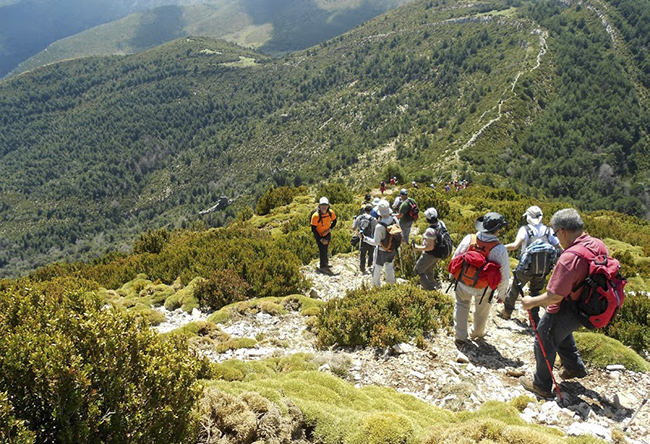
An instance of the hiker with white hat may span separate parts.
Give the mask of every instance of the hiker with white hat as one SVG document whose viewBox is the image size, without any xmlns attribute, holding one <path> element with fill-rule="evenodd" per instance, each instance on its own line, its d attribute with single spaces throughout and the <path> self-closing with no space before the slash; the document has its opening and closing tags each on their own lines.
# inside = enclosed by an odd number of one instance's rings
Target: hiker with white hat
<svg viewBox="0 0 650 444">
<path fill-rule="evenodd" d="M 513 273 L 513 281 L 508 290 L 503 309 L 497 312 L 498 316 L 506 320 L 511 318 L 518 296 L 523 293 L 523 288 L 528 282 L 530 295 L 539 296 L 545 285 L 547 276 L 555 260 L 554 249 L 550 246 L 560 249 L 559 241 L 550 228 L 542 223 L 543 213 L 539 206 L 534 205 L 529 207 L 523 215 L 526 222 L 519 230 L 514 242 L 506 244 L 506 250 L 511 251 L 521 248 L 520 265 L 524 263 L 523 258 L 529 246 L 539 240 L 538 244 L 544 244 L 549 245 L 549 258 L 543 260 L 548 263 L 543 270 L 534 270 L 529 266 L 525 268 L 518 266 Z M 539 307 L 534 307 L 532 313 L 535 323 L 539 323 Z"/>
<path fill-rule="evenodd" d="M 329 200 L 325 197 L 320 197 L 318 208 L 311 214 L 311 228 L 318 246 L 320 262 L 319 271 L 324 274 L 331 275 L 335 275 L 328 262 L 328 249 L 331 238 L 331 231 L 335 226 L 337 222 L 335 213 L 330 208 Z"/>
<path fill-rule="evenodd" d="M 380 218 L 375 228 L 374 235 L 372 239 L 364 237 L 361 239 L 371 245 L 376 246 L 374 268 L 371 282 L 372 286 L 380 286 L 382 272 L 385 267 L 386 283 L 395 284 L 394 262 L 401 239 L 401 229 L 399 229 L 400 235 L 399 241 L 396 240 L 396 236 L 390 234 L 391 231 L 398 231 L 399 225 L 396 220 L 392 215 L 391 209 L 388 201 L 382 199 L 377 206 L 377 211 Z"/>
<path fill-rule="evenodd" d="M 413 244 L 414 251 L 422 253 L 415 263 L 414 271 L 419 277 L 420 285 L 427 290 L 435 290 L 440 285 L 435 276 L 435 267 L 436 263 L 447 258 L 453 252 L 453 244 L 446 227 L 443 221 L 438 219 L 438 212 L 434 207 L 430 207 L 424 213 L 429 226 L 424 232 L 422 245 Z"/>
</svg>

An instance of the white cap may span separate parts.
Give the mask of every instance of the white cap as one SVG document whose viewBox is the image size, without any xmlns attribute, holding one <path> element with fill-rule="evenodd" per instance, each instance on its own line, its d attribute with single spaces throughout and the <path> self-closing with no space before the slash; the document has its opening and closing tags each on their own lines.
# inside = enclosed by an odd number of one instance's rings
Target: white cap
<svg viewBox="0 0 650 444">
<path fill-rule="evenodd" d="M 325 197 L 321 197 L 319 201 L 319 205 L 329 205 L 329 202 L 327 198 Z"/>
<path fill-rule="evenodd" d="M 543 213 L 541 209 L 537 206 L 530 206 L 523 215 L 526 217 L 527 223 L 532 225 L 536 225 L 540 223 L 543 217 Z"/>
<path fill-rule="evenodd" d="M 433 207 L 429 207 L 424 213 L 426 219 L 436 219 L 438 218 L 438 214 L 436 209 Z"/>
<path fill-rule="evenodd" d="M 432 228 L 427 228 L 424 233 L 423 237 L 425 238 L 432 239 L 436 238 L 436 233 L 434 229 Z"/>
<path fill-rule="evenodd" d="M 376 206 L 380 203 L 381 199 L 379 197 L 375 197 L 372 202 L 373 207 L 374 206 Z"/>
</svg>

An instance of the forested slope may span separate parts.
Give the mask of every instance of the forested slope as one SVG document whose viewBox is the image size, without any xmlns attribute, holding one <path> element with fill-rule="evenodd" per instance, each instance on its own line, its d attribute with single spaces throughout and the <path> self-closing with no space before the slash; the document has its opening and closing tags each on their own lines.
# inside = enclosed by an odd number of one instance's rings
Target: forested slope
<svg viewBox="0 0 650 444">
<path fill-rule="evenodd" d="M 343 178 L 359 190 L 374 185 L 391 160 L 403 180 L 438 181 L 461 175 L 474 181 L 511 186 L 534 196 L 563 198 L 585 209 L 615 209 L 642 216 L 646 211 L 648 171 L 647 111 L 641 33 L 621 5 L 621 13 L 610 4 L 605 13 L 614 14 L 626 30 L 616 46 L 596 11 L 578 4 L 495 0 L 470 4 L 448 0 L 417 2 L 388 13 L 317 47 L 276 59 L 233 45 L 202 38 L 184 38 L 134 56 L 89 59 L 48 66 L 0 83 L 0 275 L 14 275 L 55 260 L 89 258 L 111 248 L 128 248 L 135 236 L 150 227 L 224 224 L 241 206 L 255 201 L 271 185 L 299 185 Z M 222 194 L 235 201 L 230 209 L 201 216 L 199 212 L 216 204 Z M 362 175 L 372 182 L 354 179 Z"/>
</svg>

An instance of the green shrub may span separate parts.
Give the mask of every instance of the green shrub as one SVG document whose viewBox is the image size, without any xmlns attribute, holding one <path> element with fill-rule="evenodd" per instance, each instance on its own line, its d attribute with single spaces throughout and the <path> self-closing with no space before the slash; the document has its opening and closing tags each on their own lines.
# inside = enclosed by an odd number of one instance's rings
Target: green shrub
<svg viewBox="0 0 650 444">
<path fill-rule="evenodd" d="M 160 253 L 171 238 L 171 233 L 165 228 L 161 229 L 155 230 L 149 230 L 143 234 L 135 241 L 133 249 L 134 254 L 149 253 L 156 254 Z"/>
<path fill-rule="evenodd" d="M 453 300 L 441 293 L 426 291 L 410 285 L 386 286 L 372 289 L 362 288 L 350 292 L 342 299 L 332 300 L 325 305 L 318 317 L 317 332 L 318 343 L 322 346 L 329 346 L 335 344 L 342 346 L 391 346 L 411 339 L 428 332 L 433 332 L 452 323 Z"/>
<path fill-rule="evenodd" d="M 449 214 L 450 210 L 450 206 L 443 191 L 436 190 L 426 187 L 427 188 L 417 189 L 411 188 L 409 191 L 409 197 L 412 197 L 416 202 L 420 211 L 421 218 L 426 221 L 424 217 L 424 211 L 428 208 L 435 207 L 438 213 L 439 219 L 445 219 Z"/>
<path fill-rule="evenodd" d="M 26 427 L 25 421 L 17 419 L 14 414 L 12 405 L 9 400 L 6 392 L 0 392 L 0 442 L 7 444 L 31 444 L 35 443 L 35 434 Z"/>
<path fill-rule="evenodd" d="M 322 196 L 327 197 L 331 205 L 350 204 L 354 202 L 354 196 L 352 192 L 348 187 L 341 183 L 330 183 L 323 186 L 317 191 L 316 196 L 317 202 Z"/>
<path fill-rule="evenodd" d="M 296 195 L 307 193 L 307 188 L 303 186 L 297 188 L 293 187 L 281 187 L 275 188 L 271 185 L 265 194 L 258 199 L 255 210 L 257 215 L 264 215 L 269 214 L 271 210 L 277 207 L 290 204 Z"/>
<path fill-rule="evenodd" d="M 199 282 L 196 286 L 195 295 L 198 300 L 201 309 L 208 311 L 215 311 L 229 304 L 245 300 L 249 297 L 249 293 L 251 289 L 250 285 L 235 273 L 234 271 L 226 269 L 227 270 L 217 270 L 213 272 L 209 279 Z"/>
<path fill-rule="evenodd" d="M 607 335 L 620 341 L 638 352 L 646 351 L 650 351 L 650 298 L 642 294 L 637 295 L 627 295 L 623 305 L 618 315 L 612 324 L 605 329 Z"/>
<path fill-rule="evenodd" d="M 6 392 L 13 405 L 15 418 L 21 420 L 36 435 L 36 442 L 77 443 L 181 443 L 193 433 L 192 410 L 198 395 L 197 377 L 209 367 L 189 352 L 187 344 L 180 338 L 161 339 L 141 321 L 113 309 L 106 309 L 102 300 L 94 295 L 80 292 L 59 294 L 20 286 L 20 290 L 6 289 L 0 292 L 0 373 L 0 392 Z"/>
</svg>

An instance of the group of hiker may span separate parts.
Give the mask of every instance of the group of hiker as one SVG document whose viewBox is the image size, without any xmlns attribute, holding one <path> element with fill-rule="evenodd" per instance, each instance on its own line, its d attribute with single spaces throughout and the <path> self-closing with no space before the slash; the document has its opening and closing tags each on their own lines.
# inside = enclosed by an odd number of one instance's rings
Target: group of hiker
<svg viewBox="0 0 650 444">
<path fill-rule="evenodd" d="M 436 208 L 428 208 L 423 212 L 428 225 L 423 234 L 422 244 L 411 243 L 412 251 L 421 253 L 415 264 L 414 270 L 422 287 L 427 290 L 440 289 L 434 265 L 452 255 L 448 269 L 455 295 L 454 316 L 455 345 L 461 350 L 472 341 L 480 341 L 487 334 L 487 323 L 494 297 L 505 305 L 496 314 L 506 320 L 510 320 L 518 297 L 522 296 L 522 307 L 529 312 L 529 323 L 537 335 L 534 346 L 536 367 L 533 377 L 522 376 L 519 381 L 523 387 L 541 397 L 552 397 L 552 383 L 559 390 L 552 371 L 556 355 L 560 356 L 563 367 L 559 374 L 562 379 L 581 378 L 587 374 L 572 334 L 579 327 L 601 328 L 611 320 L 624 300 L 623 288 L 626 281 L 620 276 L 618 260 L 611 258 L 602 241 L 584 232 L 584 224 L 578 212 L 571 208 L 560 210 L 552 216 L 549 227 L 542 222 L 543 214 L 539 206 L 530 206 L 522 216 L 525 220 L 512 243 L 504 244 L 499 237 L 509 224 L 500 213 L 489 212 L 475 220 L 476 232 L 465 236 L 455 250 L 446 226 L 439 218 Z M 364 274 L 372 273 L 371 286 L 380 286 L 383 273 L 387 283 L 395 283 L 394 261 L 401 245 L 409 243 L 411 227 L 420 214 L 417 205 L 406 189 L 402 189 L 392 205 L 387 200 L 366 195 L 359 215 L 354 219 L 352 244 L 359 246 L 359 271 Z M 321 272 L 330 275 L 334 274 L 328 262 L 327 253 L 331 229 L 336 225 L 336 217 L 326 197 L 319 201 L 319 208 L 312 216 L 311 225 L 319 247 Z M 508 252 L 521 249 L 518 265 L 511 275 Z M 469 313 L 472 302 L 474 306 L 473 325 L 468 329 Z M 529 295 L 525 297 L 523 289 L 528 283 Z M 540 318 L 539 307 L 545 307 L 545 314 Z M 550 279 L 543 294 L 548 274 Z"/>
</svg>

